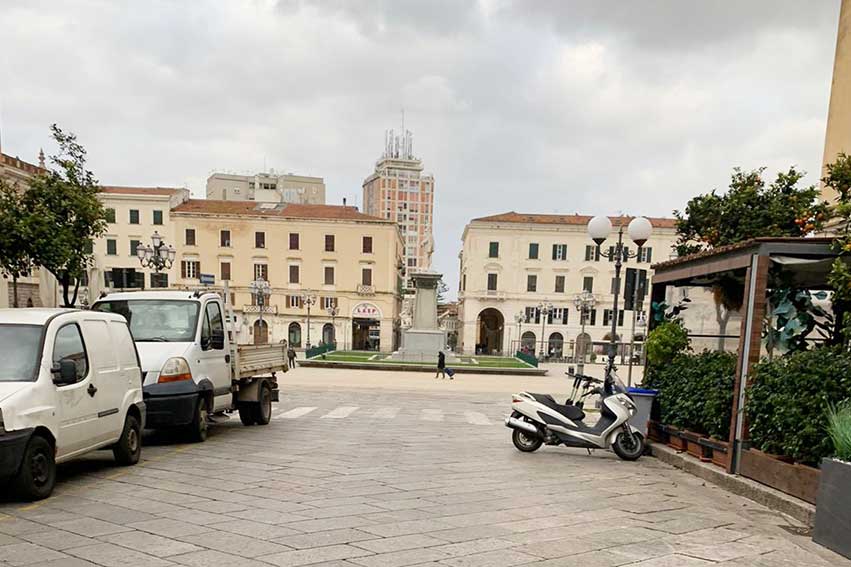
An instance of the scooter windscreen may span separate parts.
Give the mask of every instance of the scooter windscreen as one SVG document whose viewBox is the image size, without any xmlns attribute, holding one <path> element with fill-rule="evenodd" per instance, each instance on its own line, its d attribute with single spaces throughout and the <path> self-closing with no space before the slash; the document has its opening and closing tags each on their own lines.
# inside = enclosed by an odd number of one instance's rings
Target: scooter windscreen
<svg viewBox="0 0 851 567">
<path fill-rule="evenodd" d="M 622 381 L 615 375 L 610 375 L 605 381 L 604 388 L 607 396 L 616 394 L 621 393 L 627 393 L 626 387 Z"/>
</svg>

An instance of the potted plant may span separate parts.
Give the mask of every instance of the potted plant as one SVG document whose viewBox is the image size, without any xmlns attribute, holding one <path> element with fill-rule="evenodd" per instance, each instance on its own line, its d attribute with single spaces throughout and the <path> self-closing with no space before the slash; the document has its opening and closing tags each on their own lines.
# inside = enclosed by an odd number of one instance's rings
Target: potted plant
<svg viewBox="0 0 851 567">
<path fill-rule="evenodd" d="M 828 410 L 828 433 L 834 445 L 834 458 L 823 458 L 821 465 L 821 475 L 818 494 L 813 537 L 814 541 L 846 557 L 851 558 L 851 398 Z"/>
</svg>

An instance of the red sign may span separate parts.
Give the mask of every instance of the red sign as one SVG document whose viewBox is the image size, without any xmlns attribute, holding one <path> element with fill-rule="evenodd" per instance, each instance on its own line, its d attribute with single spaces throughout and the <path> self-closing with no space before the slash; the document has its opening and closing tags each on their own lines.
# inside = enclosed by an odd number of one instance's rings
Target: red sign
<svg viewBox="0 0 851 567">
<path fill-rule="evenodd" d="M 380 318 L 380 312 L 378 308 L 374 305 L 370 303 L 360 303 L 354 307 L 352 314 L 353 317 L 358 318 Z"/>
</svg>

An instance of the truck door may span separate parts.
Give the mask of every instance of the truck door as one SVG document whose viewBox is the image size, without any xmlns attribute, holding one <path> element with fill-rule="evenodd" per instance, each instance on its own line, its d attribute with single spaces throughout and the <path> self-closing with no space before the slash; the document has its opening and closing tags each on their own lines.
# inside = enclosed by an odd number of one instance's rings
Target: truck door
<svg viewBox="0 0 851 567">
<path fill-rule="evenodd" d="M 118 350 L 106 320 L 91 318 L 87 318 L 81 321 L 81 325 L 84 339 L 92 355 L 93 374 L 91 380 L 95 390 L 94 398 L 97 408 L 98 424 L 97 441 L 101 443 L 116 440 L 123 426 L 124 416 L 119 413 L 127 387 L 123 379 L 118 359 Z"/>
<path fill-rule="evenodd" d="M 221 306 L 218 301 L 208 301 L 204 307 L 201 336 L 201 353 L 199 357 L 202 374 L 212 382 L 214 391 L 214 410 L 216 411 L 228 408 L 232 405 L 230 355 L 225 336 L 224 321 Z"/>
<path fill-rule="evenodd" d="M 97 443 L 98 415 L 96 396 L 92 379 L 95 372 L 80 329 L 77 323 L 70 322 L 63 325 L 57 330 L 50 355 L 53 368 L 57 368 L 62 360 L 72 360 L 77 368 L 77 381 L 72 384 L 55 386 L 58 400 L 59 428 L 57 438 L 57 459 L 73 454 L 84 451 Z"/>
</svg>

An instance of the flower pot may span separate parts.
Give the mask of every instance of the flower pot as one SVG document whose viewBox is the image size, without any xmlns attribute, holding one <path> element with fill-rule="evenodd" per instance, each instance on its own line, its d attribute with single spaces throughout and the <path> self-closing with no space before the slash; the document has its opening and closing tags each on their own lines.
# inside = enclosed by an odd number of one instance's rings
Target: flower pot
<svg viewBox="0 0 851 567">
<path fill-rule="evenodd" d="M 711 460 L 710 451 L 701 444 L 701 440 L 705 438 L 701 435 L 690 431 L 683 431 L 682 436 L 686 442 L 686 449 L 689 454 L 705 462 Z"/>
<path fill-rule="evenodd" d="M 701 444 L 708 448 L 711 453 L 710 457 L 710 461 L 714 464 L 725 469 L 728 467 L 730 458 L 729 447 L 728 443 L 714 438 L 702 439 Z"/>
<path fill-rule="evenodd" d="M 813 540 L 821 545 L 830 549 L 846 557 L 851 559 L 851 463 L 841 461 L 834 459 L 823 459 L 821 465 L 821 474 L 818 491 Z"/>
<path fill-rule="evenodd" d="M 678 451 L 687 451 L 687 441 L 682 436 L 682 432 L 676 428 L 671 426 L 665 426 L 665 429 L 669 436 L 668 442 L 668 446 Z"/>
<path fill-rule="evenodd" d="M 668 441 L 668 434 L 666 433 L 662 424 L 652 420 L 648 420 L 648 437 L 650 440 L 666 444 Z"/>
</svg>

